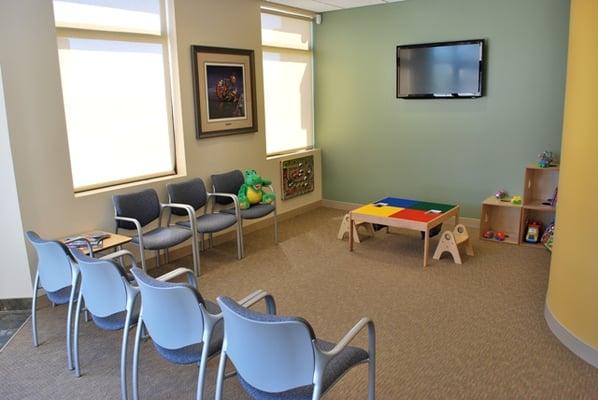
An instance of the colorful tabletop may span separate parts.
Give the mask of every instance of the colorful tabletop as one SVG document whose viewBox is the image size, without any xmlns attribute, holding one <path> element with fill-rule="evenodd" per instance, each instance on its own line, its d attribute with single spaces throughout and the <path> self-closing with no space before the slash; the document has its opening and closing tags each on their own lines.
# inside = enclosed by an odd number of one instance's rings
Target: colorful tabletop
<svg viewBox="0 0 598 400">
<path fill-rule="evenodd" d="M 391 197 L 387 197 L 373 203 L 365 205 L 353 210 L 349 214 L 350 227 L 349 249 L 353 252 L 353 237 L 355 220 L 361 223 L 379 224 L 389 226 L 419 231 L 424 233 L 424 256 L 423 265 L 426 266 L 428 262 L 428 254 L 430 238 L 430 230 L 451 218 L 455 218 L 455 225 L 458 224 L 459 216 L 459 206 L 455 205 L 414 200 Z"/>
<path fill-rule="evenodd" d="M 387 197 L 373 203 L 365 205 L 351 212 L 357 214 L 400 219 L 421 222 L 430 222 L 437 218 L 441 215 L 457 207 L 456 205 L 444 204 L 391 197 Z"/>
</svg>

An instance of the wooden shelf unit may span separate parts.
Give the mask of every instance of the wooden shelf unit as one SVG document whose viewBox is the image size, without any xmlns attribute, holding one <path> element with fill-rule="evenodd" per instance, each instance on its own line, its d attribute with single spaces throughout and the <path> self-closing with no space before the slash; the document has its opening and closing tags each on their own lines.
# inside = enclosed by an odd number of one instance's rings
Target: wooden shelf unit
<svg viewBox="0 0 598 400">
<path fill-rule="evenodd" d="M 523 196 L 523 204 L 517 205 L 497 199 L 493 196 L 486 199 L 482 202 L 482 210 L 480 224 L 480 239 L 495 242 L 501 242 L 494 239 L 487 239 L 482 236 L 488 230 L 505 232 L 508 236 L 502 243 L 515 244 L 536 248 L 543 248 L 542 243 L 527 243 L 524 239 L 528 221 L 533 220 L 542 222 L 544 228 L 555 219 L 556 207 L 544 203 L 549 203 L 558 184 L 559 172 L 559 166 L 541 168 L 535 165 L 528 165 L 525 172 L 525 184 Z"/>
</svg>

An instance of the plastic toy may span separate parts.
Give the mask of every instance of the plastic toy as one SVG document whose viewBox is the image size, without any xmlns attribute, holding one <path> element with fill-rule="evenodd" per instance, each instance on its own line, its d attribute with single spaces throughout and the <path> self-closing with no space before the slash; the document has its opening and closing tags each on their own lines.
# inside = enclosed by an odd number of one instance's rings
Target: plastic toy
<svg viewBox="0 0 598 400">
<path fill-rule="evenodd" d="M 546 168 L 550 167 L 554 160 L 553 153 L 550 151 L 544 151 L 544 152 L 538 155 L 538 160 L 537 165 L 541 168 Z"/>
<path fill-rule="evenodd" d="M 495 194 L 496 199 L 500 200 L 504 199 L 508 197 L 508 192 L 504 189 L 499 189 Z"/>
<path fill-rule="evenodd" d="M 554 238 L 554 232 L 555 226 L 554 222 L 551 222 L 547 227 L 544 232 L 541 238 L 541 243 L 545 246 L 548 251 L 552 251 L 553 244 Z"/>
<path fill-rule="evenodd" d="M 270 204 L 275 200 L 275 196 L 273 193 L 264 191 L 263 187 L 271 184 L 271 181 L 263 178 L 257 174 L 256 170 L 246 170 L 244 173 L 244 184 L 240 187 L 238 195 L 239 203 L 241 209 L 246 209 L 255 204 Z"/>
<path fill-rule="evenodd" d="M 512 197 L 511 202 L 513 204 L 518 205 L 522 204 L 522 197 L 518 195 Z"/>
<path fill-rule="evenodd" d="M 495 235 L 494 231 L 490 230 L 484 232 L 483 237 L 487 239 L 493 239 Z"/>
<path fill-rule="evenodd" d="M 528 224 L 527 231 L 525 237 L 525 241 L 529 243 L 538 243 L 540 239 L 540 231 L 542 227 L 542 223 L 535 221 L 530 221 Z"/>
<path fill-rule="evenodd" d="M 504 241 L 508 236 L 505 232 L 501 231 L 497 231 L 495 235 L 495 239 L 499 241 Z"/>
</svg>

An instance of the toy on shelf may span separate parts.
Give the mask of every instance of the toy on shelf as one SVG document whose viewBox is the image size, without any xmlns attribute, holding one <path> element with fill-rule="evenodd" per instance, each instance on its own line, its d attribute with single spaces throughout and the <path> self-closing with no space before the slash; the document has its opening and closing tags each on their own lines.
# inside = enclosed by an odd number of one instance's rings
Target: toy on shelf
<svg viewBox="0 0 598 400">
<path fill-rule="evenodd" d="M 495 235 L 495 239 L 499 241 L 504 241 L 508 236 L 505 232 L 501 231 L 497 231 Z"/>
<path fill-rule="evenodd" d="M 547 227 L 543 234 L 541 238 L 541 243 L 545 246 L 547 250 L 551 252 L 553 247 L 554 235 L 555 223 L 551 222 Z"/>
<path fill-rule="evenodd" d="M 529 243 L 538 243 L 540 239 L 540 231 L 542 227 L 542 223 L 540 222 L 534 221 L 530 221 L 528 222 L 527 231 L 525 237 L 525 241 Z"/>
<path fill-rule="evenodd" d="M 246 209 L 255 204 L 271 204 L 275 199 L 274 193 L 264 191 L 262 187 L 271 185 L 272 182 L 259 176 L 255 170 L 246 170 L 244 173 L 244 183 L 240 188 L 238 194 L 239 204 L 241 209 Z"/>
<path fill-rule="evenodd" d="M 495 235 L 495 232 L 491 230 L 487 230 L 489 231 L 484 232 L 483 237 L 486 239 L 493 239 Z"/>
<path fill-rule="evenodd" d="M 553 154 L 551 151 L 544 151 L 544 152 L 538 155 L 538 161 L 537 163 L 538 167 L 542 168 L 546 168 L 550 167 L 553 163 L 554 159 Z"/>
<path fill-rule="evenodd" d="M 433 257 L 435 260 L 439 260 L 443 253 L 448 252 L 453 256 L 453 259 L 456 264 L 462 264 L 462 261 L 459 249 L 460 244 L 465 248 L 465 251 L 468 256 L 474 256 L 473 248 L 471 244 L 470 238 L 466 228 L 463 224 L 458 224 L 452 232 L 448 230 L 443 232 Z"/>
<path fill-rule="evenodd" d="M 508 196 L 508 192 L 504 189 L 499 189 L 495 194 L 496 199 L 501 200 L 506 199 Z"/>
<path fill-rule="evenodd" d="M 522 197 L 520 195 L 516 195 L 511 198 L 511 203 L 515 205 L 521 205 L 522 203 Z"/>
</svg>

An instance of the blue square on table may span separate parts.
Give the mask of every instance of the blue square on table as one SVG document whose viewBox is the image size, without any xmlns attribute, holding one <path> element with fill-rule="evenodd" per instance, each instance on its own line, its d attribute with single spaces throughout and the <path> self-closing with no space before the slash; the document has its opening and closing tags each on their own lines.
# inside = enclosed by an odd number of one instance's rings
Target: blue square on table
<svg viewBox="0 0 598 400">
<path fill-rule="evenodd" d="M 409 208 L 417 203 L 417 201 L 413 200 L 398 198 L 390 197 L 388 197 L 383 199 L 376 202 L 375 204 L 385 203 L 389 206 L 403 208 Z"/>
</svg>

